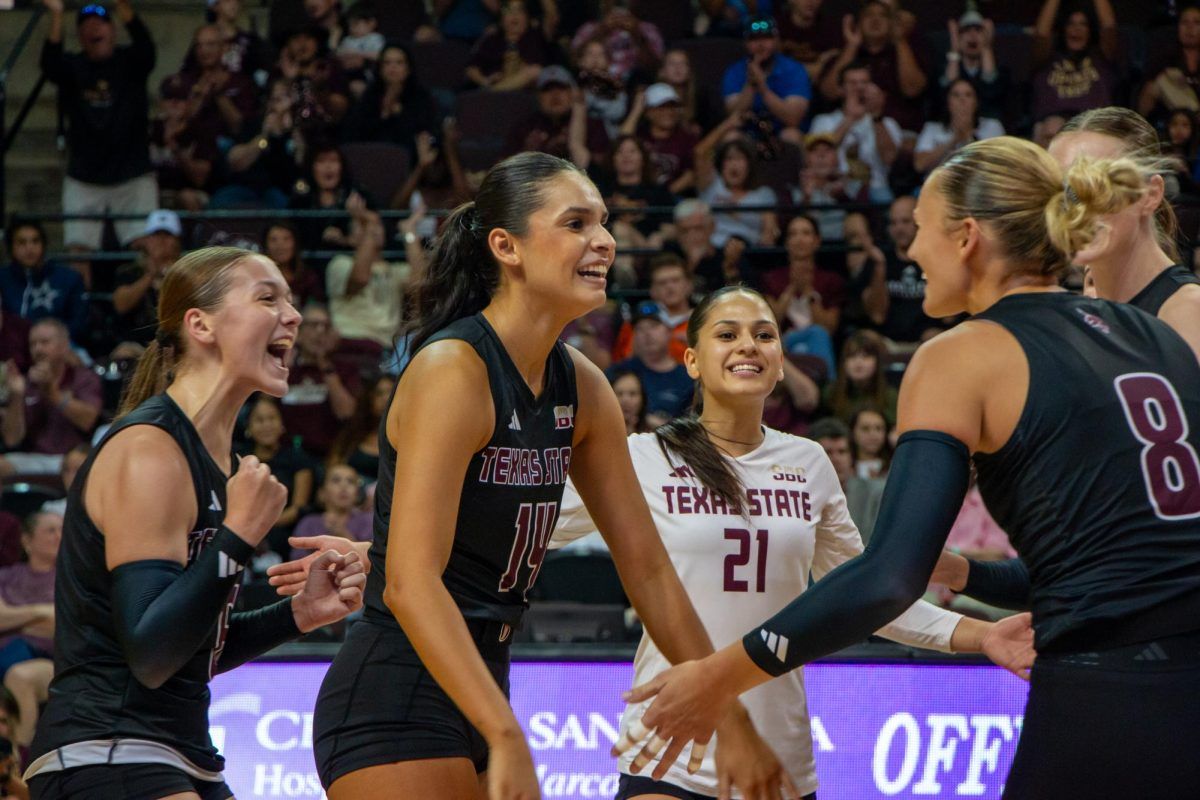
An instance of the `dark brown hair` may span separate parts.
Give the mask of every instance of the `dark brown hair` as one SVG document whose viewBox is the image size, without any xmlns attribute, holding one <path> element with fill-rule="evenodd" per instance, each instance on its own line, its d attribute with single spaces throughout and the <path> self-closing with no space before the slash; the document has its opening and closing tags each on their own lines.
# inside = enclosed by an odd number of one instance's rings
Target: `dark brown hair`
<svg viewBox="0 0 1200 800">
<path fill-rule="evenodd" d="M 174 379 L 177 368 L 188 353 L 182 329 L 185 313 L 193 307 L 209 313 L 215 311 L 223 302 L 233 275 L 233 267 L 245 258 L 257 256 L 253 251 L 232 247 L 209 247 L 193 251 L 182 257 L 166 271 L 160 292 L 157 312 L 159 321 L 155 339 L 147 347 L 126 387 L 118 413 L 118 418 L 127 414 L 149 398 L 164 391 Z"/>
<path fill-rule="evenodd" d="M 340 463 L 346 462 L 356 449 L 372 432 L 377 430 L 381 421 L 381 416 L 374 413 L 374 393 L 379 384 L 385 380 L 390 381 L 395 386 L 396 380 L 391 374 L 382 374 L 367 382 L 359 393 L 354 410 L 331 445 L 327 462 L 327 467 Z"/>
<path fill-rule="evenodd" d="M 689 467 L 704 487 L 724 500 L 730 510 L 740 513 L 744 507 L 745 493 L 741 479 L 728 462 L 724 454 L 713 444 L 699 419 L 703 409 L 703 385 L 697 381 L 690 411 L 669 421 L 654 432 L 667 462 L 674 466 L 673 452 Z M 730 294 L 739 293 L 757 298 L 770 308 L 769 304 L 759 292 L 743 285 L 733 285 L 720 288 L 708 294 L 693 311 L 688 323 L 686 336 L 689 348 L 697 347 L 700 334 L 713 306 Z"/>
<path fill-rule="evenodd" d="M 881 408 L 887 407 L 887 385 L 884 367 L 887 351 L 882 337 L 876 332 L 869 330 L 859 330 L 846 339 L 843 345 L 837 378 L 830 399 L 830 410 L 838 417 L 844 420 L 849 419 L 856 402 L 865 400 Z M 864 392 L 851 384 L 845 368 L 845 362 L 849 357 L 861 353 L 876 357 L 876 370 L 868 389 Z"/>
</svg>

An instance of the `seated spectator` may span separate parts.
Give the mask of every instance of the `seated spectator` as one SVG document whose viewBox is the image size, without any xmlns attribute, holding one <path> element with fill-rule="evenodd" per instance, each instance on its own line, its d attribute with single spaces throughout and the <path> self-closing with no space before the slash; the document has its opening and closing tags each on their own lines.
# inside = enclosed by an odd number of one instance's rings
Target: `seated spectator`
<svg viewBox="0 0 1200 800">
<path fill-rule="evenodd" d="M 611 174 L 597 181 L 597 186 L 610 211 L 643 207 L 674 208 L 674 198 L 669 191 L 654 180 L 653 165 L 640 141 L 634 135 L 624 134 L 615 139 L 610 158 Z M 618 252 L 626 248 L 661 247 L 669 217 L 656 213 L 644 214 L 626 211 L 616 211 L 613 215 L 611 230 L 616 240 Z M 630 268 L 617 264 L 618 278 Z M 629 286 L 636 285 L 636 279 L 631 282 L 627 279 L 621 282 Z"/>
<path fill-rule="evenodd" d="M 792 0 L 776 13 L 781 42 L 781 51 L 802 64 L 813 81 L 819 80 L 825 69 L 837 57 L 842 45 L 840 21 L 833 13 L 822 13 L 823 0 Z"/>
<path fill-rule="evenodd" d="M 252 30 L 248 30 L 240 26 L 242 0 L 208 0 L 208 21 L 217 27 L 225 44 L 221 62 L 229 72 L 249 76 L 259 88 L 265 86 L 270 65 L 269 46 Z M 195 66 L 189 61 L 185 61 L 184 71 L 190 70 Z"/>
<path fill-rule="evenodd" d="M 651 426 L 656 427 L 690 408 L 695 386 L 686 368 L 672 357 L 670 350 L 672 330 L 663 319 L 657 302 L 648 301 L 640 304 L 634 312 L 632 320 L 633 334 L 633 355 L 628 359 L 614 363 L 608 370 L 609 378 L 623 370 L 633 370 L 641 379 L 646 392 L 648 413 Z"/>
<path fill-rule="evenodd" d="M 53 673 L 52 662 L 54 647 L 54 602 L 55 568 L 62 532 L 62 516 L 49 512 L 35 512 L 28 520 L 22 541 L 27 561 L 0 568 L 0 610 L 5 621 L 3 633 L 0 637 L 0 669 L 5 687 L 12 695 L 20 712 L 14 738 L 25 746 L 31 742 L 41 703 L 46 702 L 48 686 Z"/>
<path fill-rule="evenodd" d="M 978 98 L 973 84 L 965 78 L 959 78 L 949 84 L 945 92 L 944 110 L 940 119 L 926 122 L 916 142 L 913 158 L 914 165 L 918 172 L 928 173 L 958 149 L 972 142 L 1003 135 L 1005 131 L 999 120 L 981 116 Z"/>
<path fill-rule="evenodd" d="M 262 545 L 276 552 L 282 559 L 288 556 L 287 537 L 312 499 L 315 464 L 309 456 L 287 439 L 279 401 L 267 395 L 259 394 L 252 400 L 246 427 L 247 441 L 237 448 L 239 455 L 253 455 L 270 468 L 271 474 L 288 490 L 287 503 Z"/>
<path fill-rule="evenodd" d="M 413 235 L 423 240 L 431 240 L 437 232 L 437 219 L 423 216 L 427 208 L 450 209 L 470 200 L 473 194 L 459 156 L 458 142 L 460 137 L 454 118 L 448 117 L 443 120 L 441 142 L 431 133 L 423 132 L 416 136 L 417 157 L 404 184 L 392 200 L 393 208 L 407 209 L 415 215 L 421 215 L 422 219 L 412 229 Z M 401 230 L 406 242 L 408 235 Z"/>
<path fill-rule="evenodd" d="M 827 100 L 834 100 L 846 94 L 842 75 L 847 65 L 860 64 L 867 69 L 870 81 L 882 91 L 883 106 L 872 112 L 872 116 L 884 115 L 914 137 L 924 121 L 923 97 L 928 81 L 926 70 L 918 55 L 924 48 L 913 46 L 909 39 L 911 33 L 902 22 L 896 9 L 883 0 L 865 0 L 855 18 L 847 14 L 843 20 L 843 48 L 824 74 L 820 88 Z"/>
<path fill-rule="evenodd" d="M 1008 68 L 997 64 L 993 47 L 994 35 L 994 24 L 973 8 L 965 12 L 957 21 L 953 19 L 948 21 L 950 48 L 945 57 L 945 64 L 939 79 L 940 88 L 945 91 L 957 80 L 964 79 L 970 82 L 978 98 L 979 113 L 984 117 L 1002 119 L 1005 115 L 1010 79 Z"/>
<path fill-rule="evenodd" d="M 302 309 L 303 319 L 294 347 L 289 354 L 288 392 L 281 400 L 280 407 L 284 428 L 300 438 L 303 449 L 314 457 L 325 458 L 338 428 L 353 414 L 361 381 L 356 370 L 334 357 L 338 341 L 337 331 L 332 325 L 328 310 L 322 305 L 310 303 Z"/>
<path fill-rule="evenodd" d="M 337 44 L 336 55 L 353 95 L 359 98 L 375 70 L 376 64 L 385 45 L 385 37 L 378 30 L 378 22 L 375 9 L 369 0 L 358 0 L 346 15 L 346 22 L 350 33 Z"/>
<path fill-rule="evenodd" d="M 304 27 L 292 32 L 286 39 L 277 62 L 276 75 L 291 82 L 296 103 L 297 124 L 320 135 L 328 135 L 328 129 L 341 121 L 349 107 L 348 87 L 335 59 L 328 52 L 327 33 L 320 27 Z"/>
<path fill-rule="evenodd" d="M 318 270 L 306 264 L 301 255 L 298 232 L 294 224 L 289 221 L 278 220 L 268 225 L 262 235 L 263 251 L 280 269 L 292 293 L 292 305 L 302 310 L 310 303 L 325 303 L 327 299 L 324 279 Z"/>
<path fill-rule="evenodd" d="M 889 434 L 891 427 L 880 408 L 872 406 L 863 406 L 856 410 L 850 418 L 851 441 L 856 473 L 858 477 L 865 479 L 886 478 L 890 465 L 892 450 Z"/>
<path fill-rule="evenodd" d="M 716 226 L 715 218 L 709 206 L 701 200 L 690 199 L 679 202 L 673 213 L 675 240 L 667 243 L 666 249 L 679 252 L 684 258 L 689 271 L 701 292 L 709 292 L 726 285 L 742 282 L 750 283 L 749 270 L 745 256 L 746 242 L 738 237 L 729 237 L 722 249 L 716 248 L 713 243 Z"/>
<path fill-rule="evenodd" d="M 160 209 L 148 215 L 143 235 L 135 244 L 140 256 L 136 261 L 121 266 L 116 272 L 112 306 L 116 312 L 118 333 L 122 339 L 148 344 L 154 337 L 158 321 L 158 299 L 165 271 L 178 260 L 182 252 L 182 227 L 178 215 L 172 211 Z"/>
<path fill-rule="evenodd" d="M 76 475 L 90 454 L 92 449 L 90 443 L 83 443 L 72 448 L 63 458 L 60 475 L 64 492 L 69 494 Z M 43 504 L 40 510 L 44 512 L 50 512 L 65 518 L 67 500 L 65 496 L 59 499 L 48 501 Z M 8 564 L 0 563 L 0 567 Z M 0 557 L 0 562 L 4 559 Z"/>
<path fill-rule="evenodd" d="M 137 17 L 129 0 L 116 0 L 115 11 L 129 33 L 130 45 L 117 47 L 113 13 L 104 6 L 93 2 L 82 7 L 76 16 L 81 53 L 64 55 L 62 38 L 64 9 L 61 0 L 42 0 L 52 13 L 40 65 L 46 79 L 58 87 L 59 101 L 66 118 L 68 162 L 62 188 L 62 209 L 65 214 L 137 214 L 158 205 L 156 182 L 148 156 L 149 114 L 146 81 L 155 64 L 155 48 L 144 22 Z M 64 226 L 64 243 L 69 249 L 98 250 L 102 245 L 103 223 L 99 220 L 68 220 Z M 118 220 L 115 224 L 118 238 L 124 247 L 137 236 L 139 225 L 136 221 Z M 90 282 L 89 266 L 83 265 L 85 285 Z"/>
<path fill-rule="evenodd" d="M 816 258 L 821 242 L 817 221 L 811 217 L 803 214 L 792 219 L 788 226 L 785 244 L 788 260 L 787 268 L 764 276 L 764 287 L 768 291 L 776 317 L 784 331 L 783 345 L 786 353 L 817 356 L 825 362 L 828 376 L 837 374 L 832 340 L 840 325 L 841 309 L 845 301 L 845 280 L 834 272 L 819 268 Z M 779 289 L 779 279 L 774 276 L 784 273 L 786 283 Z"/>
<path fill-rule="evenodd" d="M 869 543 L 880 507 L 885 481 L 877 478 L 861 478 L 855 473 L 853 455 L 850 442 L 850 431 L 845 422 L 840 419 L 829 417 L 815 421 L 808 435 L 821 445 L 833 465 L 846 498 L 848 511 L 865 544 Z"/>
<path fill-rule="evenodd" d="M 60 471 L 63 456 L 75 446 L 86 442 L 99 417 L 102 405 L 101 381 L 92 370 L 73 364 L 68 331 L 64 323 L 54 318 L 44 318 L 33 325 L 30 334 L 30 349 L 34 363 L 25 376 L 10 376 L 10 398 L 1 424 L 4 444 L 13 451 L 0 456 L 0 474 L 54 475 Z"/>
<path fill-rule="evenodd" d="M 292 82 L 285 79 L 271 81 L 265 113 L 261 119 L 245 125 L 240 140 L 226 154 L 223 177 L 227 184 L 214 191 L 209 204 L 210 208 L 227 208 L 242 207 L 280 209 L 287 207 L 290 193 L 299 179 L 305 151 L 304 136 L 298 124 L 300 120 L 296 107 L 298 99 Z"/>
<path fill-rule="evenodd" d="M 799 206 L 826 206 L 831 208 L 809 208 L 808 213 L 818 222 L 821 238 L 830 241 L 842 241 L 844 237 L 844 223 L 847 212 L 838 206 L 849 203 L 865 203 L 869 201 L 869 188 L 866 182 L 844 175 L 840 166 L 838 143 L 832 132 L 809 134 L 805 139 L 805 160 L 799 176 L 799 186 L 793 189 L 793 202 Z"/>
<path fill-rule="evenodd" d="M 347 249 L 354 246 L 350 236 L 350 217 L 366 210 L 370 204 L 362 191 L 356 187 L 339 146 L 333 142 L 323 142 L 310 146 L 304 178 L 297 182 L 288 205 L 291 209 L 303 210 L 346 211 L 346 216 L 305 219 L 300 222 L 301 239 L 304 250 Z"/>
<path fill-rule="evenodd" d="M 1034 30 L 1033 62 L 1036 70 L 1031 80 L 1032 94 L 1030 109 L 1033 119 L 1040 119 L 1050 114 L 1072 115 L 1089 109 L 1113 105 L 1119 85 L 1119 76 L 1115 65 L 1119 56 L 1119 36 L 1116 17 L 1109 0 L 1092 0 L 1093 13 L 1077 8 L 1069 9 L 1063 20 L 1059 20 L 1059 0 L 1044 0 Z"/>
<path fill-rule="evenodd" d="M 591 21 L 580 27 L 571 42 L 571 50 L 578 53 L 587 41 L 596 40 L 603 43 L 610 59 L 614 75 L 623 82 L 627 81 L 636 73 L 644 79 L 655 74 L 664 51 L 663 40 L 656 26 L 651 23 L 639 20 L 630 8 L 630 0 L 601 0 L 601 15 L 598 21 Z"/>
<path fill-rule="evenodd" d="M 421 222 L 417 214 L 404 221 L 404 231 L 415 236 L 406 237 L 405 250 L 409 261 L 396 263 L 384 260 L 382 256 L 386 236 L 384 226 L 377 214 L 359 211 L 353 223 L 351 241 L 355 248 L 352 254 L 337 254 L 326 267 L 326 287 L 332 321 L 342 338 L 344 350 L 349 340 L 378 355 L 391 348 L 400 323 L 403 306 L 403 285 L 411 271 L 424 269 L 424 253 L 420 242 L 415 235 L 415 227 Z"/>
<path fill-rule="evenodd" d="M 716 126 L 726 115 L 723 110 L 723 104 L 713 102 L 713 96 L 706 88 L 698 85 L 687 51 L 678 48 L 674 48 L 667 51 L 657 75 L 658 81 L 667 84 L 673 88 L 680 99 L 683 123 L 690 132 L 698 136 Z"/>
<path fill-rule="evenodd" d="M 536 82 L 543 66 L 551 62 L 549 46 L 540 28 L 532 26 L 525 4 L 517 0 L 509 0 L 502 5 L 499 27 L 484 34 L 474 46 L 465 76 L 476 87 L 498 90 L 521 90 L 529 88 Z"/>
<path fill-rule="evenodd" d="M 615 343 L 620 317 L 607 304 L 571 322 L 565 327 L 560 339 L 578 350 L 601 370 L 606 370 L 612 363 L 612 349 Z"/>
<path fill-rule="evenodd" d="M 1148 53 L 1150 79 L 1145 83 L 1138 95 L 1136 109 L 1138 113 L 1154 122 L 1171 112 L 1181 110 L 1195 113 L 1200 110 L 1200 95 L 1197 91 L 1200 86 L 1200 7 L 1186 6 L 1179 11 L 1177 27 L 1178 33 L 1177 47 L 1166 53 Z"/>
<path fill-rule="evenodd" d="M 1166 157 L 1173 159 L 1174 174 L 1178 184 L 1177 190 L 1180 194 L 1197 194 L 1197 159 L 1198 138 L 1196 129 L 1197 119 L 1195 113 L 1184 109 L 1178 109 L 1167 114 L 1164 140 L 1162 144 L 1162 154 Z"/>
<path fill-rule="evenodd" d="M 505 156 L 524 151 L 540 151 L 569 160 L 585 171 L 592 163 L 602 167 L 609 147 L 609 140 L 602 122 L 588 117 L 582 96 L 574 79 L 567 69 L 556 64 L 543 68 L 537 82 L 538 111 L 530 118 L 515 126 L 505 149 Z"/>
<path fill-rule="evenodd" d="M 773 206 L 777 204 L 776 193 L 769 187 L 756 184 L 756 154 L 751 142 L 734 133 L 741 124 L 742 115 L 736 112 L 698 143 L 695 153 L 696 183 L 699 198 L 711 207 L 730 206 Z M 776 243 L 780 232 L 775 211 L 755 211 L 741 212 L 719 211 L 714 214 L 716 225 L 711 241 L 716 248 L 724 248 L 730 238 L 740 238 L 749 246 L 768 246 Z M 731 133 L 735 138 L 725 139 Z"/>
<path fill-rule="evenodd" d="M 806 114 L 812 97 L 812 88 L 808 73 L 799 62 L 779 52 L 780 40 L 774 20 L 769 17 L 758 17 L 748 21 L 745 31 L 747 57 L 732 64 L 724 73 L 722 91 L 727 112 L 749 114 L 746 127 L 756 131 L 763 125 L 782 138 L 797 143 L 801 141 L 800 125 Z"/>
<path fill-rule="evenodd" d="M 812 419 L 812 413 L 818 408 L 820 401 L 820 390 L 816 378 L 795 364 L 792 358 L 786 356 L 783 361 L 783 378 L 768 396 L 764 405 L 763 416 L 763 423 L 769 427 L 799 436 L 806 435 Z"/>
<path fill-rule="evenodd" d="M 671 84 L 661 82 L 653 84 L 637 94 L 631 111 L 620 129 L 622 134 L 637 134 L 653 166 L 657 183 L 677 195 L 692 189 L 695 183 L 693 164 L 694 150 L 699 138 L 684 124 L 682 100 Z"/>
<path fill-rule="evenodd" d="M 243 74 L 230 72 L 223 64 L 225 42 L 222 33 L 216 25 L 206 25 L 197 29 L 193 38 L 192 50 L 194 69 L 175 74 L 164 81 L 164 86 L 169 88 L 173 96 L 187 96 L 185 115 L 187 129 L 195 140 L 214 150 L 227 148 L 232 139 L 241 132 L 246 121 L 253 118 L 257 112 L 257 88 L 251 78 Z"/>
<path fill-rule="evenodd" d="M 364 480 L 352 466 L 344 463 L 332 463 L 327 467 L 317 500 L 323 511 L 305 515 L 295 527 L 295 536 L 303 538 L 326 535 L 336 536 L 358 542 L 371 540 L 373 536 L 372 512 L 361 509 Z M 292 549 L 289 559 L 299 559 L 309 555 L 308 550 Z"/>
<path fill-rule="evenodd" d="M 373 483 L 378 479 L 379 453 L 378 445 L 380 421 L 387 410 L 395 384 L 395 378 L 389 375 L 380 375 L 365 384 L 356 401 L 354 411 L 334 440 L 329 453 L 327 464 L 345 464 L 357 472 L 364 482 Z"/>
<path fill-rule="evenodd" d="M 346 33 L 341 20 L 341 0 L 304 0 L 304 11 L 308 26 L 313 30 L 321 34 L 323 40 L 329 48 L 336 49 Z"/>
<path fill-rule="evenodd" d="M 192 211 L 202 210 L 210 201 L 210 193 L 216 178 L 214 171 L 222 158 L 217 141 L 209 136 L 198 136 L 188 116 L 189 94 L 185 85 L 171 77 L 161 84 L 157 115 L 151 124 L 149 154 L 164 204 Z"/>
<path fill-rule="evenodd" d="M 869 67 L 863 62 L 851 62 L 840 71 L 841 105 L 838 110 L 818 115 L 813 119 L 810 129 L 811 134 L 830 133 L 838 145 L 841 172 L 852 178 L 869 182 L 869 198 L 874 202 L 889 202 L 893 196 L 889 181 L 889 172 L 898 155 L 902 139 L 901 127 L 894 118 L 885 115 L 886 95 L 880 87 L 872 81 Z"/>
<path fill-rule="evenodd" d="M 411 53 L 402 45 L 393 43 L 386 46 L 380 54 L 377 72 L 346 119 L 345 132 L 347 141 L 373 141 L 396 143 L 408 149 L 411 163 L 416 161 L 416 137 L 421 133 L 436 134 L 439 128 L 437 107 L 434 98 L 414 74 Z"/>
<path fill-rule="evenodd" d="M 629 111 L 629 97 L 624 83 L 611 68 L 611 64 L 603 42 L 592 40 L 585 43 L 576 55 L 575 61 L 578 69 L 578 80 L 589 119 L 598 120 L 604 124 L 606 133 L 611 139 L 618 135 Z"/>
<path fill-rule="evenodd" d="M 46 259 L 46 237 L 41 223 L 31 219 L 14 218 L 8 229 L 7 238 L 11 261 L 0 274 L 0 299 L 6 318 L 18 319 L 33 323 L 44 318 L 58 319 L 67 325 L 73 342 L 80 344 L 86 341 L 88 322 L 88 306 L 83 279 L 78 272 L 55 261 Z M 11 353 L 4 358 L 15 357 Z"/>
<path fill-rule="evenodd" d="M 630 369 L 622 369 L 614 372 L 609 376 L 610 382 L 621 408 L 626 428 L 627 435 L 653 432 L 648 419 L 646 392 L 638 373 Z"/>
<path fill-rule="evenodd" d="M 686 264 L 682 257 L 673 252 L 668 251 L 654 256 L 649 267 L 649 291 L 651 299 L 658 309 L 659 315 L 671 330 L 669 353 L 679 363 L 684 363 L 684 353 L 687 348 L 687 327 L 693 307 L 692 300 L 694 285 Z M 613 349 L 613 361 L 623 361 L 629 358 L 633 351 L 634 329 L 632 321 L 624 321 L 619 330 Z"/>
<path fill-rule="evenodd" d="M 778 0 L 759 0 L 753 4 L 740 0 L 702 0 L 700 5 L 708 19 L 707 35 L 731 38 L 742 36 L 746 25 L 759 14 L 771 14 L 777 10 L 777 6 L 783 4 Z"/>
<path fill-rule="evenodd" d="M 894 343 L 915 343 L 923 340 L 929 333 L 940 329 L 938 323 L 924 314 L 925 279 L 922 269 L 908 257 L 908 248 L 915 237 L 916 229 L 912 214 L 916 199 L 906 195 L 893 200 L 888 212 L 888 231 L 892 245 L 884 251 L 886 266 L 881 272 L 876 259 L 869 259 L 852 283 L 851 293 L 861 294 L 871 320 L 881 334 Z"/>
<path fill-rule="evenodd" d="M 850 336 L 842 346 L 841 362 L 838 368 L 836 380 L 826 386 L 823 399 L 824 408 L 832 415 L 847 423 L 851 422 L 855 409 L 864 405 L 869 405 L 882 411 L 889 426 L 895 422 L 898 397 L 896 389 L 888 384 L 884 368 L 887 352 L 883 341 L 879 335 L 870 330 L 860 330 Z"/>
</svg>

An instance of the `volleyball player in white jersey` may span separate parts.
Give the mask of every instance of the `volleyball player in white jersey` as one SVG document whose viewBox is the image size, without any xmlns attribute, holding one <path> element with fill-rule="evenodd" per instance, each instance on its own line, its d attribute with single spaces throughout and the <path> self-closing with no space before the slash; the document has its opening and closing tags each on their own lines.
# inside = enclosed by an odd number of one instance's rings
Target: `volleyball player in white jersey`
<svg viewBox="0 0 1200 800">
<path fill-rule="evenodd" d="M 731 287 L 710 294 L 691 315 L 685 364 L 698 383 L 696 414 L 677 418 L 654 434 L 631 435 L 628 442 L 635 469 L 667 552 L 716 648 L 739 640 L 746 629 L 779 611 L 805 590 L 810 570 L 815 580 L 864 549 L 832 465 L 819 444 L 762 426 L 764 400 L 782 377 L 783 357 L 777 324 L 767 302 L 753 290 Z M 919 602 L 879 633 L 910 645 L 945 651 L 984 652 L 1015 671 L 1030 667 L 1034 656 L 1027 615 L 997 627 Z M 798 669 L 741 696 L 759 733 L 775 750 L 801 794 L 812 797 L 817 785 L 802 672 Z M 719 782 L 711 754 L 693 775 L 679 762 L 654 778 L 635 775 L 649 758 L 629 749 L 621 758 L 622 779 L 617 798 L 698 798 L 727 796 Z M 568 483 L 552 547 L 596 530 L 572 485 Z M 671 665 L 648 636 L 644 636 L 635 658 L 635 685 L 643 685 Z M 644 705 L 630 705 L 622 719 L 623 735 L 642 716 Z M 789 643 L 778 639 L 774 646 L 784 650 Z"/>
</svg>

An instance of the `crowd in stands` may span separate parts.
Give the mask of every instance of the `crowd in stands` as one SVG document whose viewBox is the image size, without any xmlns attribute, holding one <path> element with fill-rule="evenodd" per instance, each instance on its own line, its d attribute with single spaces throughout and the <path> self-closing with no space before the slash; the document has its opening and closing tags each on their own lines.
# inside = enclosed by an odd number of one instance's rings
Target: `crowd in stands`
<svg viewBox="0 0 1200 800">
<path fill-rule="evenodd" d="M 1133 49 L 1111 0 L 1028 0 L 1007 6 L 903 0 L 400 0 L 277 0 L 268 5 L 269 30 L 255 30 L 242 0 L 207 0 L 183 63 L 157 86 L 147 85 L 157 59 L 154 37 L 132 0 L 85 6 L 75 17 L 79 50 L 66 48 L 64 0 L 42 0 L 51 18 L 40 61 L 66 112 L 68 161 L 62 194 L 64 213 L 118 215 L 111 228 L 94 219 L 68 219 L 61 262 L 53 259 L 42 223 L 19 217 L 7 228 L 8 264 L 0 271 L 1 477 L 39 482 L 49 491 L 113 415 L 122 379 L 153 334 L 162 274 L 186 248 L 228 242 L 259 249 L 278 262 L 304 315 L 285 398 L 257 398 L 246 410 L 242 449 L 263 459 L 291 492 L 289 505 L 260 553 L 255 572 L 292 555 L 289 534 L 370 537 L 369 498 L 378 459 L 376 432 L 404 352 L 393 340 L 404 314 L 404 287 L 447 210 L 470 198 L 489 164 L 530 148 L 567 158 L 589 173 L 607 201 L 619 250 L 609 305 L 568 327 L 563 337 L 608 371 L 631 433 L 647 431 L 689 408 L 693 386 L 681 363 L 688 317 L 697 296 L 728 283 L 747 283 L 771 298 L 789 355 L 784 378 L 768 406 L 766 424 L 820 441 L 838 470 L 855 520 L 869 540 L 891 454 L 899 377 L 914 348 L 955 323 L 923 314 L 924 278 L 906 252 L 914 237 L 914 194 L 924 176 L 964 145 L 1008 132 L 1044 143 L 1076 112 L 1113 103 L 1133 105 L 1161 129 L 1164 149 L 1178 158 L 1173 191 L 1183 206 L 1200 181 L 1200 7 L 1163 1 Z M 1012 551 L 974 493 L 964 508 L 952 544 L 967 553 L 998 558 Z M 258 221 L 179 214 L 205 210 L 261 209 Z M 101 248 L 128 251 L 123 265 L 87 258 Z M 1196 234 L 1196 218 L 1185 216 L 1185 235 Z"/>
</svg>

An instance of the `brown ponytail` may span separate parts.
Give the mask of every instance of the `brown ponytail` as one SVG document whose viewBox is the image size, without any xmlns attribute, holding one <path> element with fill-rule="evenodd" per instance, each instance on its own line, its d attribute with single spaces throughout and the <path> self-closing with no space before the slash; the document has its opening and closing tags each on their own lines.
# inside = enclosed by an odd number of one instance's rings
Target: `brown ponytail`
<svg viewBox="0 0 1200 800">
<path fill-rule="evenodd" d="M 118 418 L 127 414 L 149 398 L 164 391 L 173 381 L 187 353 L 182 332 L 184 316 L 189 309 L 196 308 L 209 312 L 213 311 L 221 305 L 233 275 L 232 268 L 244 258 L 258 255 L 252 251 L 231 247 L 208 247 L 186 254 L 166 271 L 160 293 L 158 308 L 159 323 L 154 340 L 139 359 L 136 368 L 125 389 L 118 413 Z"/>
<path fill-rule="evenodd" d="M 742 513 L 745 506 L 745 493 L 742 480 L 725 456 L 712 442 L 700 421 L 703 410 L 703 385 L 697 381 L 690 412 L 671 420 L 656 430 L 655 435 L 668 464 L 674 465 L 673 452 L 688 466 L 702 485 L 723 500 L 733 513 Z M 693 311 L 689 319 L 686 336 L 689 347 L 696 348 L 701 331 L 713 306 L 722 298 L 735 292 L 749 295 L 767 303 L 760 293 L 745 286 L 735 285 L 723 287 L 708 294 Z"/>
</svg>

